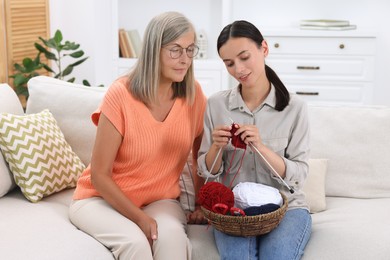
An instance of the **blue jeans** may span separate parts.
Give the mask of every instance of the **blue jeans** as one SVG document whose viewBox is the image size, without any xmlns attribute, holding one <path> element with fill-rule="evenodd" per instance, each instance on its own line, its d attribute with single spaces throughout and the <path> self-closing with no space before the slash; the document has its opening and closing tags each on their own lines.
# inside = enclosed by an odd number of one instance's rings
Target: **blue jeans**
<svg viewBox="0 0 390 260">
<path fill-rule="evenodd" d="M 266 260 L 300 260 L 304 252 L 304 249 L 310 237 L 312 220 L 308 211 L 304 209 L 293 209 L 287 211 L 284 217 L 278 226 L 273 230 L 270 233 L 255 237 L 241 237 L 231 236 L 214 229 L 214 235 L 221 260 L 253 260 L 257 259 Z"/>
</svg>

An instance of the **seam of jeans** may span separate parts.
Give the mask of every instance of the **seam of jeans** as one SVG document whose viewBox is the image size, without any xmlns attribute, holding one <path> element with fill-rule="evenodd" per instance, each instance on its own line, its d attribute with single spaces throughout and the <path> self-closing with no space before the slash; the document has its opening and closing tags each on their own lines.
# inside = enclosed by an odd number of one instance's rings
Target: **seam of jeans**
<svg viewBox="0 0 390 260">
<path fill-rule="evenodd" d="M 248 247 L 248 252 L 249 252 L 248 256 L 248 260 L 252 260 L 252 257 L 251 257 L 254 252 L 256 252 L 256 249 L 257 243 L 254 241 L 256 240 L 255 237 L 248 237 L 248 242 L 249 240 Z M 252 250 L 253 249 L 255 250 L 253 253 Z"/>
<path fill-rule="evenodd" d="M 302 244 L 306 233 L 307 233 L 307 231 L 311 225 L 311 216 L 309 214 L 310 220 L 310 221 L 307 221 L 306 224 L 304 231 L 302 234 L 301 239 L 300 237 L 299 245 L 296 249 L 295 255 L 293 260 L 298 260 L 301 258 L 298 258 L 300 250 L 301 251 L 303 252 L 302 248 Z"/>
</svg>

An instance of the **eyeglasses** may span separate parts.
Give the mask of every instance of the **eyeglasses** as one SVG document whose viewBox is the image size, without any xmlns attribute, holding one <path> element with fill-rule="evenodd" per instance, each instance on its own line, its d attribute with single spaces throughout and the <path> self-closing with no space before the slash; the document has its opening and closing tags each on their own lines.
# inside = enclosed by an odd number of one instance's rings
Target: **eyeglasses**
<svg viewBox="0 0 390 260">
<path fill-rule="evenodd" d="M 197 45 L 191 45 L 190 47 L 184 48 L 180 46 L 175 46 L 169 49 L 170 53 L 170 57 L 173 59 L 177 59 L 181 57 L 183 53 L 183 50 L 187 51 L 186 52 L 186 54 L 189 58 L 193 58 L 194 57 L 198 54 L 199 48 Z"/>
</svg>

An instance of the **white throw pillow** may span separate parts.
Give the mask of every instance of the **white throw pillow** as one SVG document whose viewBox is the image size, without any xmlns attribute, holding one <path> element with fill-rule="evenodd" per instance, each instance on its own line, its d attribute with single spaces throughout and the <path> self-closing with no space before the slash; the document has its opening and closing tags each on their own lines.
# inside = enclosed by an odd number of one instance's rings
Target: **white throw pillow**
<svg viewBox="0 0 390 260">
<path fill-rule="evenodd" d="M 326 209 L 325 186 L 325 179 L 327 170 L 327 166 L 328 160 L 326 159 L 309 159 L 309 173 L 305 183 L 303 189 L 306 195 L 306 199 L 310 209 L 310 213 L 315 213 L 323 211 Z"/>
<path fill-rule="evenodd" d="M 5 84 L 0 84 L 0 113 L 11 113 L 17 115 L 23 115 L 23 108 L 15 92 L 9 85 Z M 8 166 L 2 155 L 0 150 L 0 198 L 6 194 L 16 186 L 12 174 L 9 170 Z"/>
<path fill-rule="evenodd" d="M 50 110 L 57 122 L 67 141 L 74 151 L 86 166 L 90 163 L 91 153 L 95 139 L 96 132 L 96 128 L 91 119 L 91 115 L 99 106 L 108 88 L 109 87 L 89 87 L 45 76 L 38 76 L 29 80 L 28 85 L 30 95 L 27 103 L 26 114 L 38 113 L 46 109 Z"/>
<path fill-rule="evenodd" d="M 365 198 L 379 198 L 390 197 L 390 154 L 389 143 L 390 145 L 390 107 L 346 106 L 309 106 L 309 110 L 311 134 L 310 141 L 311 146 L 310 153 L 311 158 L 324 158 L 329 159 L 327 176 L 326 177 L 326 195 L 336 197 Z"/>
<path fill-rule="evenodd" d="M 85 167 L 84 165 L 66 141 L 52 114 L 47 109 L 39 113 L 19 116 L 7 113 L 0 114 L 0 147 L 8 164 L 14 176 L 16 183 L 20 188 L 25 197 L 32 202 L 37 202 L 44 197 L 67 188 L 75 187 L 77 181 Z"/>
</svg>

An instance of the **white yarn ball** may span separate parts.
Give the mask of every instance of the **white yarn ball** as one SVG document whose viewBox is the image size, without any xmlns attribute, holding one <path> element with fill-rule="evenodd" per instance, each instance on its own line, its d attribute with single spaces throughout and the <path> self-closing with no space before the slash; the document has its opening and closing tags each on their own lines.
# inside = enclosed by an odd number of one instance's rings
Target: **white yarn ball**
<svg viewBox="0 0 390 260">
<path fill-rule="evenodd" d="M 277 205 L 282 206 L 283 202 L 283 198 L 279 192 L 279 190 L 273 187 L 265 185 L 259 183 L 249 182 L 241 182 L 234 187 L 233 190 L 235 201 L 235 207 L 243 209 L 250 207 L 256 206 L 260 206 L 271 203 Z"/>
</svg>

